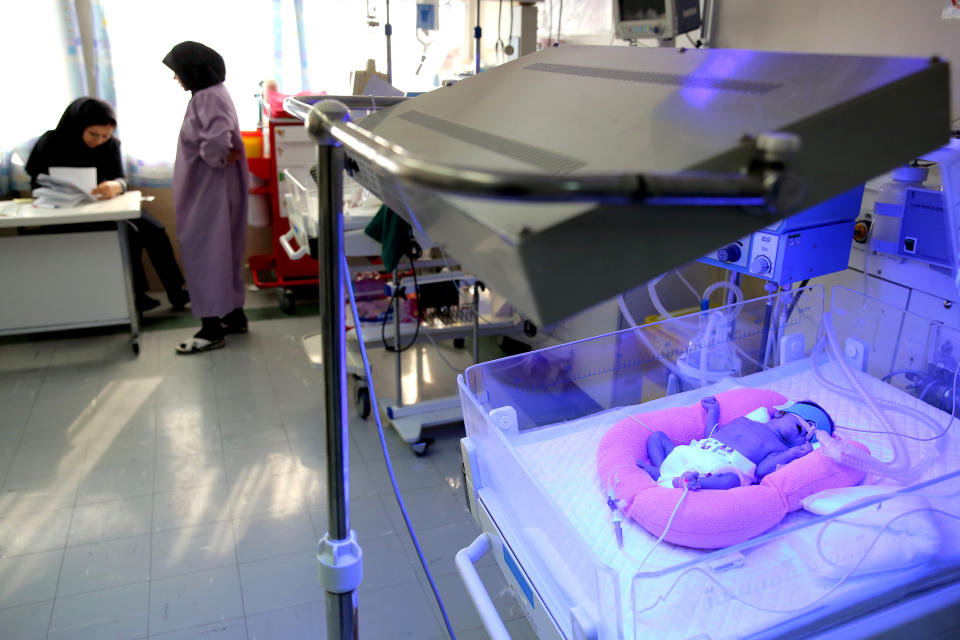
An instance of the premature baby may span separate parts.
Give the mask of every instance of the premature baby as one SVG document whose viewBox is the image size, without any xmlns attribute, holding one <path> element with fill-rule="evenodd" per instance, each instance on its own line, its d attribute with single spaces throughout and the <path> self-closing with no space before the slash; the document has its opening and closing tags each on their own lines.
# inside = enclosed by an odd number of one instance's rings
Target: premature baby
<svg viewBox="0 0 960 640">
<path fill-rule="evenodd" d="M 834 423 L 825 410 L 811 401 L 794 402 L 779 408 L 770 418 L 765 407 L 723 425 L 718 424 L 719 408 L 716 398 L 711 396 L 700 401 L 706 412 L 704 439 L 692 441 L 689 445 L 674 445 L 663 431 L 653 432 L 647 440 L 647 451 L 650 463 L 638 459 L 637 464 L 662 486 L 693 489 L 726 489 L 753 484 L 783 465 L 812 452 L 816 429 L 832 433 Z"/>
</svg>

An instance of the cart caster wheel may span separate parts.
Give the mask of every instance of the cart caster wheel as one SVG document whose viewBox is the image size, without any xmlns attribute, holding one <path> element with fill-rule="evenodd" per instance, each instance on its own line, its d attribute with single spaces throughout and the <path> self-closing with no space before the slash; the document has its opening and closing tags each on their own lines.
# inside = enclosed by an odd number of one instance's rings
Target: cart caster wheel
<svg viewBox="0 0 960 640">
<path fill-rule="evenodd" d="M 427 454 L 429 445 L 430 445 L 434 442 L 434 438 L 424 438 L 410 445 L 416 456 L 421 457 L 425 456 Z"/>
<path fill-rule="evenodd" d="M 532 321 L 528 320 L 524 320 L 523 325 L 523 331 L 524 335 L 528 337 L 532 337 L 536 336 L 538 332 L 537 327 Z"/>
<path fill-rule="evenodd" d="M 453 341 L 453 346 L 458 349 L 463 349 L 465 346 L 465 338 L 454 338 Z"/>
<path fill-rule="evenodd" d="M 371 402 L 368 388 L 364 387 L 360 387 L 356 389 L 355 396 L 355 407 L 358 415 L 361 419 L 365 420 L 369 418 L 371 411 Z"/>
<path fill-rule="evenodd" d="M 279 305 L 282 312 L 287 315 L 293 315 L 296 310 L 296 303 L 293 292 L 289 290 L 283 290 L 280 296 Z"/>
<path fill-rule="evenodd" d="M 132 350 L 135 355 L 139 355 L 140 349 L 139 343 L 134 341 L 131 345 Z"/>
</svg>

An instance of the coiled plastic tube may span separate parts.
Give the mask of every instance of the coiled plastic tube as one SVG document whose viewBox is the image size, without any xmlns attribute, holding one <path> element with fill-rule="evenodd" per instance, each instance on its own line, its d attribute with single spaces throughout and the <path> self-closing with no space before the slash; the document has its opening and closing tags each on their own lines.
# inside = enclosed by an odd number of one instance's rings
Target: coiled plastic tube
<svg viewBox="0 0 960 640">
<path fill-rule="evenodd" d="M 824 445 L 825 454 L 847 466 L 894 478 L 906 482 L 912 477 L 909 454 L 903 441 L 895 431 L 884 412 L 877 404 L 848 365 L 840 348 L 832 322 L 832 313 L 828 312 L 823 314 L 823 325 L 827 341 L 831 350 L 832 361 L 840 368 L 860 397 L 877 418 L 889 436 L 894 453 L 893 459 L 888 462 L 882 462 L 850 443 L 841 443 L 840 447 Z"/>
</svg>

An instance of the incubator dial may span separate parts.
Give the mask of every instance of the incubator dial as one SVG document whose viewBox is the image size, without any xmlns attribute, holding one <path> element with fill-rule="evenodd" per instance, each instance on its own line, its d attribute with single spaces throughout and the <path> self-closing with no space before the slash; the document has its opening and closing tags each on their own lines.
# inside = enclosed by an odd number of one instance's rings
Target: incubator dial
<svg viewBox="0 0 960 640">
<path fill-rule="evenodd" d="M 772 268 L 772 264 L 769 258 L 766 256 L 761 255 L 756 257 L 753 261 L 751 266 L 751 270 L 754 274 L 761 275 L 769 274 Z"/>
<path fill-rule="evenodd" d="M 736 262 L 740 260 L 741 254 L 741 248 L 738 244 L 733 243 L 717 251 L 717 260 L 725 262 Z"/>
</svg>

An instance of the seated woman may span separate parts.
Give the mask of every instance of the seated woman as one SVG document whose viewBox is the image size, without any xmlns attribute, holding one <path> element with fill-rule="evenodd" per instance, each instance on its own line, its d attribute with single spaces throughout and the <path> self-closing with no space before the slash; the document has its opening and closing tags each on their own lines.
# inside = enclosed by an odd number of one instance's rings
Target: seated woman
<svg viewBox="0 0 960 640">
<path fill-rule="evenodd" d="M 107 103 L 96 98 L 84 97 L 76 100 L 67 107 L 55 129 L 46 132 L 39 138 L 30 155 L 26 165 L 26 172 L 31 176 L 31 188 L 38 188 L 37 177 L 48 172 L 50 167 L 95 167 L 97 172 L 97 184 L 92 193 L 101 198 L 109 198 L 123 194 L 126 190 L 119 140 L 112 136 L 117 124 L 113 108 Z M 142 211 L 139 219 L 129 220 L 136 232 L 130 234 L 132 267 L 137 310 L 144 311 L 154 308 L 161 303 L 147 295 L 148 286 L 141 258 L 142 250 L 146 250 L 165 289 L 172 307 L 181 310 L 189 300 L 183 277 L 175 259 L 170 242 L 162 225 L 146 211 Z M 69 231 L 77 230 L 77 226 L 70 226 Z"/>
<path fill-rule="evenodd" d="M 833 421 L 824 409 L 811 401 L 794 402 L 782 407 L 771 417 L 763 409 L 723 425 L 718 424 L 719 407 L 716 398 L 709 396 L 700 402 L 707 412 L 703 440 L 694 440 L 688 445 L 674 445 L 663 431 L 657 431 L 651 434 L 645 446 L 652 465 L 642 461 L 636 463 L 662 486 L 693 489 L 726 489 L 753 484 L 782 466 L 811 452 L 816 429 L 832 433 Z"/>
</svg>

